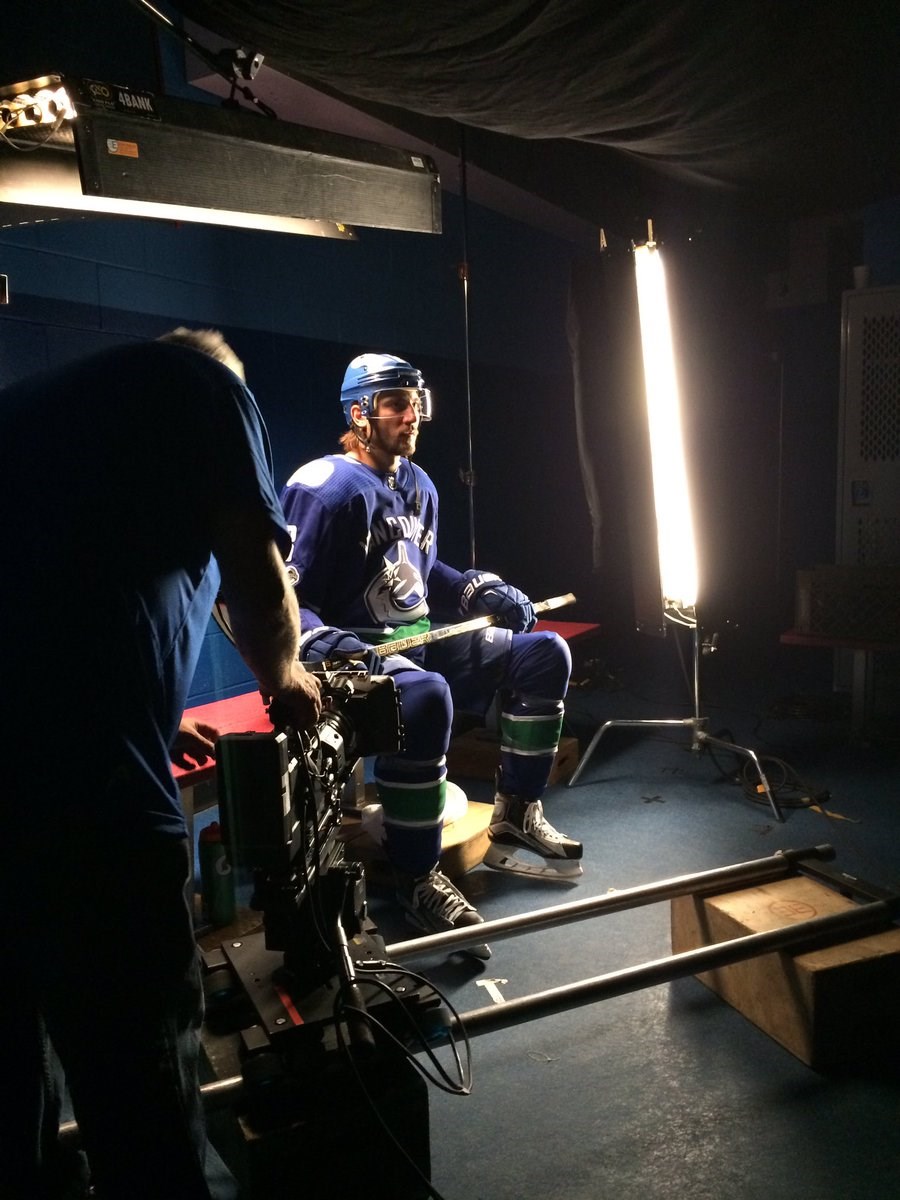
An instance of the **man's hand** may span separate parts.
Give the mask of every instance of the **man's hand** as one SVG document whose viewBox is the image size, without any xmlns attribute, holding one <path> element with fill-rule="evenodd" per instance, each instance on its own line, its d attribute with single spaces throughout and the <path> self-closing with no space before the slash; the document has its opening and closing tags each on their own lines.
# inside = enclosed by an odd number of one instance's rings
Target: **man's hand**
<svg viewBox="0 0 900 1200">
<path fill-rule="evenodd" d="M 360 665 L 371 675 L 380 675 L 384 668 L 384 658 L 370 645 L 364 642 L 354 634 L 332 626 L 326 626 L 311 635 L 303 650 L 304 661 L 311 663 L 326 661 L 334 659 Z M 352 662 L 345 658 L 349 655 L 353 655 Z"/>
<path fill-rule="evenodd" d="M 290 681 L 272 697 L 286 710 L 293 725 L 299 731 L 313 726 L 321 714 L 322 706 L 320 683 L 319 678 L 307 671 L 299 661 L 293 664 Z"/>
<path fill-rule="evenodd" d="M 465 584 L 460 597 L 460 610 L 463 615 L 473 615 L 480 614 L 493 616 L 500 625 L 510 629 L 515 633 L 529 632 L 534 626 L 537 618 L 532 603 L 526 594 L 491 573 L 473 570 L 465 573 Z"/>
<path fill-rule="evenodd" d="M 196 720 L 183 718 L 170 750 L 170 759 L 176 765 L 185 769 L 191 769 L 196 766 L 202 766 L 215 757 L 215 743 L 219 735 L 218 730 L 214 727 Z"/>
</svg>

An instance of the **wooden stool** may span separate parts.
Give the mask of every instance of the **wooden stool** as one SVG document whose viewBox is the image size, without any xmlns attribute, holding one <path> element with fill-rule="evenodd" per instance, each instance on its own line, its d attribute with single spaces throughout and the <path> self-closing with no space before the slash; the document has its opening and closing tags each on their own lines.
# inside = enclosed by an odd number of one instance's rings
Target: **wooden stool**
<svg viewBox="0 0 900 1200">
<path fill-rule="evenodd" d="M 487 831 L 494 805 L 469 802 L 463 791 L 454 783 L 448 782 L 440 864 L 440 870 L 451 879 L 459 878 L 482 861 L 488 845 Z M 371 804 L 361 810 L 361 816 L 345 814 L 338 831 L 338 838 L 343 844 L 346 858 L 363 863 L 368 878 L 377 883 L 393 885 L 394 877 L 381 845 L 381 822 L 374 784 L 367 784 L 366 795 Z"/>
</svg>

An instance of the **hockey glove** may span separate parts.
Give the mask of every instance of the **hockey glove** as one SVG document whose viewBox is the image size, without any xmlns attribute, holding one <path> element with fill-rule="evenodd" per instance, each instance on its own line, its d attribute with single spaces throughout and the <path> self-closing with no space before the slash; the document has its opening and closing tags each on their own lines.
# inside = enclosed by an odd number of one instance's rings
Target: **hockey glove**
<svg viewBox="0 0 900 1200">
<path fill-rule="evenodd" d="M 348 667 L 361 666 L 371 675 L 378 675 L 382 673 L 384 660 L 371 645 L 365 643 L 356 635 L 335 627 L 324 627 L 313 632 L 308 639 L 301 642 L 301 660 L 308 663 L 320 661 L 336 660 L 345 661 L 343 656 L 353 653 L 353 660 L 345 662 Z"/>
<path fill-rule="evenodd" d="M 465 583 L 460 596 L 460 610 L 465 615 L 490 615 L 496 617 L 499 625 L 509 628 L 516 633 L 529 632 L 536 624 L 536 615 L 529 597 L 521 591 L 493 574 L 473 570 L 464 574 Z"/>
</svg>

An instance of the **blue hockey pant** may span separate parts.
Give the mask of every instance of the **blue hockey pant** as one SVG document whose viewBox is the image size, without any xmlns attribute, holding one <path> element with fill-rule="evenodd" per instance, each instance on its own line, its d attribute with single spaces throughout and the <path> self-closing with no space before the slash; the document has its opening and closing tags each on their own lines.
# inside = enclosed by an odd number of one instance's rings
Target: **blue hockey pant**
<svg viewBox="0 0 900 1200">
<path fill-rule="evenodd" d="M 446 773 L 446 759 L 454 709 L 484 714 L 499 693 L 501 745 L 499 791 L 536 800 L 544 792 L 556 753 L 563 716 L 563 703 L 571 671 L 571 658 L 566 642 L 553 632 L 514 634 L 507 630 L 493 628 L 443 640 L 426 647 L 423 668 L 398 655 L 385 660 L 385 674 L 392 676 L 399 692 L 405 744 L 399 753 L 379 756 L 375 763 L 376 786 L 383 811 L 386 851 L 394 866 L 413 875 L 423 874 L 436 864 L 440 856 Z"/>
</svg>

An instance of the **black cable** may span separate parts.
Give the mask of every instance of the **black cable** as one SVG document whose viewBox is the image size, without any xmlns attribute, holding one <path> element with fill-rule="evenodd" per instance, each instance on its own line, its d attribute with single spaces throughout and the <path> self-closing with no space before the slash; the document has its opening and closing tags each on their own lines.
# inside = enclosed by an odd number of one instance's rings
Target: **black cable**
<svg viewBox="0 0 900 1200">
<path fill-rule="evenodd" d="M 757 760 L 766 778 L 772 796 L 777 797 L 780 807 L 800 809 L 825 804 L 830 798 L 830 792 L 816 787 L 805 781 L 791 765 L 781 758 L 768 755 L 757 755 Z M 739 782 L 746 797 L 757 804 L 769 804 L 768 796 L 760 792 L 760 775 L 754 762 L 735 753 L 735 767 L 740 769 L 726 770 L 719 761 L 710 744 L 706 741 L 703 746 L 722 776 L 732 782 Z M 716 740 L 722 742 L 735 741 L 729 729 L 718 731 L 714 736 Z M 784 796 L 791 792 L 797 792 L 797 796 Z"/>
<path fill-rule="evenodd" d="M 391 963 L 373 963 L 364 961 L 355 964 L 358 983 L 365 975 L 365 982 L 387 994 L 388 998 L 398 1005 L 408 1027 L 434 1069 L 434 1075 L 413 1056 L 413 1052 L 369 1012 L 365 1014 L 368 1020 L 398 1049 L 403 1053 L 426 1081 L 452 1094 L 465 1095 L 471 1093 L 472 1083 L 470 1040 L 459 1015 L 447 997 L 432 983 L 423 976 Z M 374 974 L 382 975 L 387 970 L 397 979 L 408 980 L 431 989 L 451 1014 L 462 1033 L 465 1061 L 461 1057 L 456 1038 L 448 1028 L 447 1043 L 451 1050 L 456 1066 L 456 1079 L 452 1078 L 434 1053 L 427 1031 L 417 1022 L 411 1009 L 399 1000 L 392 987 Z M 335 1000 L 335 1011 L 346 1011 L 341 990 Z"/>
<path fill-rule="evenodd" d="M 303 812 L 299 813 L 303 879 L 312 918 L 312 923 L 322 947 L 328 953 L 333 953 L 333 948 L 328 937 L 324 907 L 318 891 L 310 881 L 307 860 L 307 852 L 309 848 L 307 820 L 311 819 L 313 834 L 312 846 L 315 863 L 315 878 L 319 879 L 322 869 L 321 849 L 318 827 L 318 814 L 316 810 L 313 780 L 321 777 L 314 774 L 309 762 L 314 744 L 312 736 L 298 735 L 299 751 L 296 756 L 298 772 L 294 781 L 294 795 L 302 775 L 305 788 Z"/>
<path fill-rule="evenodd" d="M 62 128 L 66 119 L 65 114 L 61 112 L 52 123 L 38 127 L 28 126 L 24 128 L 40 128 L 42 132 L 41 136 L 36 138 L 27 138 L 24 142 L 19 142 L 10 134 L 13 129 L 12 121 L 15 114 L 10 115 L 9 120 L 0 125 L 0 140 L 11 149 L 21 153 L 34 152 L 49 145 Z"/>
<path fill-rule="evenodd" d="M 772 794 L 777 797 L 780 807 L 797 809 L 824 805 L 831 797 L 829 790 L 817 790 L 811 785 L 803 780 L 789 764 L 776 757 L 758 757 Z M 768 803 L 768 799 L 758 791 L 759 777 L 754 781 L 752 777 L 753 763 L 745 761 L 742 772 L 742 784 L 744 792 L 753 802 L 761 804 Z M 773 767 L 780 772 L 781 782 L 772 782 Z M 798 792 L 797 796 L 785 796 L 785 792 Z"/>
<path fill-rule="evenodd" d="M 268 117 L 275 119 L 277 115 L 272 108 L 258 98 L 250 88 L 238 83 L 234 62 L 236 58 L 246 57 L 246 52 L 238 48 L 230 59 L 223 56 L 226 52 L 214 53 L 191 37 L 187 32 L 147 0 L 131 0 L 131 3 L 165 30 L 178 38 L 216 73 L 230 85 L 231 91 L 229 100 L 222 102 L 227 106 L 236 106 L 235 93 L 239 92 L 244 98 Z M 255 66 L 262 62 L 262 56 L 258 56 Z"/>
<path fill-rule="evenodd" d="M 362 1094 L 383 1131 L 397 1151 L 428 1190 L 433 1200 L 444 1200 L 443 1196 L 423 1173 L 386 1122 L 362 1075 L 349 1042 L 344 1033 L 347 1016 L 364 1021 L 397 1049 L 426 1081 L 451 1094 L 469 1095 L 472 1087 L 470 1041 L 457 1011 L 439 988 L 419 974 L 391 963 L 363 961 L 354 964 L 358 983 L 362 975 L 368 976 L 365 981 L 385 993 L 397 1005 L 407 1024 L 416 1035 L 415 1039 L 435 1069 L 435 1075 L 416 1059 L 413 1051 L 391 1032 L 369 1010 L 345 1003 L 345 996 L 352 991 L 346 984 L 342 984 L 335 999 L 333 1009 L 337 1042 L 355 1077 Z M 375 975 L 380 976 L 387 973 L 394 980 L 404 979 L 429 987 L 449 1010 L 462 1033 L 465 1052 L 465 1066 L 461 1058 L 456 1040 L 448 1026 L 447 1043 L 451 1048 L 456 1068 L 458 1082 L 454 1081 L 435 1055 L 426 1032 L 419 1024 L 409 1007 L 399 999 L 391 985 Z"/>
</svg>

